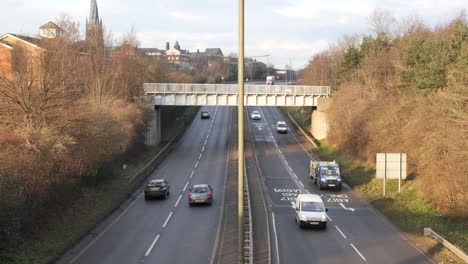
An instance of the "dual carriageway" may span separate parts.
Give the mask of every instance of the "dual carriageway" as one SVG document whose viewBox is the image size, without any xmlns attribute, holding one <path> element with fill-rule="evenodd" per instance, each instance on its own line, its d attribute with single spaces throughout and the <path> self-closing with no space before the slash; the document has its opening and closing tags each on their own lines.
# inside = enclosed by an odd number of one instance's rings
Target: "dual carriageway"
<svg viewBox="0 0 468 264">
<path fill-rule="evenodd" d="M 278 120 L 287 120 L 276 107 L 246 107 L 245 115 L 246 139 L 251 142 L 254 162 L 247 162 L 248 170 L 256 169 L 260 189 L 250 189 L 262 199 L 263 206 L 252 206 L 252 216 L 266 214 L 264 219 L 268 234 L 257 234 L 254 226 L 254 249 L 256 244 L 255 236 L 264 238 L 256 240 L 268 247 L 267 257 L 254 256 L 252 263 L 433 263 L 430 259 L 409 241 L 401 232 L 363 200 L 359 199 L 348 186 L 341 191 L 319 191 L 308 176 L 309 161 L 315 158 L 312 153 L 312 146 L 291 127 L 288 134 L 277 134 L 274 125 Z M 58 263 L 224 263 L 217 256 L 220 233 L 223 224 L 222 217 L 228 169 L 229 146 L 236 137 L 230 136 L 231 128 L 237 125 L 236 107 L 203 106 L 201 110 L 211 111 L 211 119 L 203 120 L 197 117 L 169 155 L 148 179 L 166 178 L 171 184 L 171 194 L 167 200 L 144 201 L 143 186 L 115 213 L 98 226 L 95 230 L 61 258 Z M 301 230 L 294 219 L 291 203 L 299 193 L 316 193 L 321 196 L 328 210 L 329 223 L 326 230 L 309 229 Z M 214 188 L 214 201 L 212 206 L 189 207 L 187 200 L 188 187 L 199 183 L 208 183 Z M 261 120 L 250 120 L 249 113 L 256 110 L 262 114 Z M 233 258 L 231 263 L 236 263 L 237 259 Z"/>
</svg>

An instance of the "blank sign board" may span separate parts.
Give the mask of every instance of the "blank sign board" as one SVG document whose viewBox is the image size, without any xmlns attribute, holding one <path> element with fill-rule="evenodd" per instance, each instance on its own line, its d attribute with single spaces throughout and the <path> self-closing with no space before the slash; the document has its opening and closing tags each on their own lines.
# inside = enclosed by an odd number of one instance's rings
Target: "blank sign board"
<svg viewBox="0 0 468 264">
<path fill-rule="evenodd" d="M 401 179 L 406 179 L 407 174 L 406 166 L 407 168 L 406 153 L 377 153 L 376 160 L 376 179 L 399 179 L 401 176 Z"/>
</svg>

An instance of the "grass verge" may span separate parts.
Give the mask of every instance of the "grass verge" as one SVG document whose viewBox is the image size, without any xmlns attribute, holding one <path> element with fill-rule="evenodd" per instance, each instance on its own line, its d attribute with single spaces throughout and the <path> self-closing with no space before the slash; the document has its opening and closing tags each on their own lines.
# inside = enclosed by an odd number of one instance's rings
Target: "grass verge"
<svg viewBox="0 0 468 264">
<path fill-rule="evenodd" d="M 153 158 L 171 138 L 181 136 L 192 121 L 199 108 L 197 107 L 187 107 L 172 124 L 163 129 L 162 136 L 162 143 L 158 146 L 147 146 L 129 161 L 127 170 L 123 170 L 119 167 L 114 167 L 114 176 L 104 182 L 97 187 L 83 190 L 83 194 L 81 198 L 75 202 L 61 218 L 52 220 L 49 226 L 44 227 L 43 231 L 26 241 L 19 249 L 14 249 L 9 254 L 0 253 L 0 263 L 5 264 L 28 264 L 33 263 L 37 264 L 50 263 L 57 259 L 64 252 L 96 226 L 101 221 L 115 210 L 124 201 L 130 196 L 141 183 L 147 175 L 141 175 L 139 179 L 135 179 L 132 184 L 128 184 L 128 180 L 131 178 Z"/>
<path fill-rule="evenodd" d="M 417 186 L 414 180 L 410 179 L 402 182 L 401 190 L 401 194 L 398 194 L 398 181 L 392 180 L 387 181 L 386 197 L 382 197 L 383 189 L 383 185 L 382 180 L 375 179 L 375 169 L 369 167 L 343 152 L 328 145 L 326 141 L 320 141 L 320 147 L 313 152 L 323 160 L 336 160 L 340 165 L 345 176 L 345 181 L 364 198 L 369 201 L 372 205 L 409 236 L 412 241 L 419 247 L 438 260 L 445 263 L 465 263 L 438 242 L 431 238 L 423 236 L 423 228 L 429 227 L 465 252 L 468 252 L 468 230 L 466 224 L 452 221 L 444 215 L 437 212 L 426 199 L 417 192 Z M 304 120 L 299 108 L 282 108 L 283 113 L 287 116 L 288 110 L 296 121 L 305 131 L 309 131 L 310 121 Z"/>
</svg>

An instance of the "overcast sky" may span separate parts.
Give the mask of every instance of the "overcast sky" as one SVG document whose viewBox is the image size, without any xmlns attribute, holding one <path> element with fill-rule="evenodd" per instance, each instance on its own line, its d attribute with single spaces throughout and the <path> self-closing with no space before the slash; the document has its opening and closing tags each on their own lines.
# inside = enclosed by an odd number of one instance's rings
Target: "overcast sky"
<svg viewBox="0 0 468 264">
<path fill-rule="evenodd" d="M 313 55 L 326 48 L 328 44 L 337 40 L 345 34 L 366 34 L 369 30 L 367 21 L 370 13 L 377 8 L 391 11 L 397 19 L 415 15 L 431 26 L 447 23 L 464 9 L 468 9 L 468 0 L 300 0 L 245 0 L 245 55 L 250 56 L 272 55 L 258 60 L 271 63 L 281 68 L 290 63 L 296 69 L 304 66 Z M 97 0 L 101 18 L 107 29 L 111 30 L 116 41 L 134 26 L 142 47 L 151 47 L 163 49 L 167 40 L 172 46 L 177 39 L 182 48 L 192 50 L 220 47 L 224 54 L 237 53 L 237 0 Z M 0 0 L 2 12 L 0 19 L 0 33 L 16 33 L 30 35 L 37 35 L 39 26 L 50 20 L 54 20 L 64 13 L 69 15 L 81 24 L 83 31 L 86 18 L 89 14 L 90 0 Z"/>
</svg>

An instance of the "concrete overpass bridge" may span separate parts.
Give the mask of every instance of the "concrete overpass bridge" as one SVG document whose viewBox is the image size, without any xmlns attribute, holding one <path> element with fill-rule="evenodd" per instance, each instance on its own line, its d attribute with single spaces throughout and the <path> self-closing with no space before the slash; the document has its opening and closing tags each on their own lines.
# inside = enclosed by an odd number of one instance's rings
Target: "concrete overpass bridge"
<svg viewBox="0 0 468 264">
<path fill-rule="evenodd" d="M 238 102 L 238 84 L 182 84 L 160 83 L 144 83 L 145 95 L 154 96 L 154 105 L 179 105 L 186 106 L 190 105 L 211 106 L 236 106 Z M 328 97 L 330 94 L 330 86 L 307 86 L 285 85 L 250 85 L 248 84 L 244 86 L 244 102 L 246 106 L 317 106 L 317 98 Z"/>
<path fill-rule="evenodd" d="M 149 125 L 149 129 L 147 137 L 147 144 L 153 145 L 159 144 L 161 132 L 159 106 L 238 106 L 238 84 L 186 84 L 164 83 L 144 83 L 144 89 L 146 97 L 144 99 L 145 103 L 154 105 L 155 109 L 153 121 Z M 246 84 L 244 87 L 244 102 L 245 106 L 283 106 L 306 107 L 313 107 L 315 110 L 312 115 L 313 121 L 311 130 L 318 139 L 323 138 L 326 133 L 326 117 L 317 110 L 319 106 L 319 102 L 330 96 L 330 86 L 324 86 L 275 85 L 268 85 Z"/>
</svg>

